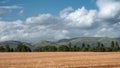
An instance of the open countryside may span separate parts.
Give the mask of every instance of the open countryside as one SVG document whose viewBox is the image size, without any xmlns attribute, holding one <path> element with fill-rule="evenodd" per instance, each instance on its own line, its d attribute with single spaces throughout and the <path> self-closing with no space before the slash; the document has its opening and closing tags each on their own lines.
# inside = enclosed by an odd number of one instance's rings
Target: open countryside
<svg viewBox="0 0 120 68">
<path fill-rule="evenodd" d="M 0 0 L 0 68 L 120 68 L 120 0 Z"/>
</svg>

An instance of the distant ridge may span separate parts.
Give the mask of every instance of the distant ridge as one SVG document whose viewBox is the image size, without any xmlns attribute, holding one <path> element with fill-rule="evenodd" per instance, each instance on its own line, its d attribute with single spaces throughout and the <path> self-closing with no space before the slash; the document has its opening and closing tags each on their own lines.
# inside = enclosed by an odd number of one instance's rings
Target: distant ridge
<svg viewBox="0 0 120 68">
<path fill-rule="evenodd" d="M 115 38 L 101 37 L 78 37 L 78 38 L 64 39 L 59 40 L 56 42 L 52 42 L 48 41 L 50 42 L 42 41 L 37 41 L 37 43 L 35 42 L 32 43 L 32 45 L 37 47 L 41 46 L 50 45 L 57 45 L 55 46 L 64 45 L 68 45 L 70 43 L 73 45 L 79 46 L 83 43 L 92 45 L 94 45 L 92 46 L 97 45 L 98 42 L 100 42 L 104 44 L 106 46 L 110 45 L 111 43 L 111 41 L 118 41 L 116 42 L 120 43 L 120 38 Z"/>
<path fill-rule="evenodd" d="M 46 46 L 47 45 L 51 45 L 49 46 L 53 45 L 55 46 L 64 45 L 68 45 L 70 42 L 72 45 L 81 46 L 82 43 L 85 43 L 87 46 L 87 44 L 92 45 L 92 46 L 97 45 L 98 42 L 102 43 L 106 46 L 109 46 L 111 43 L 111 41 L 117 41 L 120 45 L 120 38 L 115 38 L 101 37 L 78 37 L 76 38 L 66 39 L 62 39 L 55 42 L 51 41 L 37 41 L 32 43 L 17 41 L 12 41 L 14 40 L 0 42 L 0 46 L 3 46 L 8 44 L 9 46 L 13 48 L 17 47 L 18 44 L 22 43 L 28 46 L 32 49 L 39 47 Z"/>
</svg>

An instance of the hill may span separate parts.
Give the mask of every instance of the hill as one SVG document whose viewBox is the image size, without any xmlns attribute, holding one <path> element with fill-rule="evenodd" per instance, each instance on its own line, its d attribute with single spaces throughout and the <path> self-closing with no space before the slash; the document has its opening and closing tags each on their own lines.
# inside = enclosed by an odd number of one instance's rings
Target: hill
<svg viewBox="0 0 120 68">
<path fill-rule="evenodd" d="M 57 42 L 52 42 L 48 41 L 50 42 L 46 41 L 40 41 L 39 43 L 39 41 L 32 43 L 32 45 L 37 47 L 41 46 L 50 45 L 57 45 L 55 46 L 64 45 L 68 45 L 70 42 L 72 45 L 81 46 L 82 43 L 88 44 L 93 45 L 91 46 L 97 45 L 98 42 L 102 43 L 106 46 L 109 46 L 111 43 L 111 41 L 118 41 L 116 42 L 120 43 L 120 38 L 115 38 L 101 37 L 79 37 L 79 38 L 65 39 L 58 40 Z"/>
<path fill-rule="evenodd" d="M 18 41 L 8 41 L 0 42 L 0 46 L 3 46 L 8 44 L 11 48 L 16 48 L 18 44 L 22 43 L 26 45 L 32 49 L 39 47 L 46 46 L 47 45 L 51 45 L 49 46 L 53 45 L 55 46 L 64 45 L 68 45 L 70 42 L 72 45 L 81 46 L 83 42 L 84 43 L 87 45 L 88 44 L 93 46 L 97 45 L 98 42 L 102 43 L 106 46 L 109 46 L 111 43 L 111 41 L 117 41 L 120 45 L 120 38 L 115 38 L 101 37 L 80 37 L 78 38 L 66 39 L 62 39 L 55 42 L 51 41 L 38 41 L 31 43 L 24 42 Z"/>
</svg>

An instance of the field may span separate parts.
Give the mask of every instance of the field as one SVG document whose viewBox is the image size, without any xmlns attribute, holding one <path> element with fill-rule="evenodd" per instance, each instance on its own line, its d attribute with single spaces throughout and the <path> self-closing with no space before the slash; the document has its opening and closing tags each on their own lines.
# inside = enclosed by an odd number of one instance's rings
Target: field
<svg viewBox="0 0 120 68">
<path fill-rule="evenodd" d="M 0 68 L 120 68 L 120 53 L 118 52 L 33 52 L 29 53 L 0 53 Z"/>
</svg>

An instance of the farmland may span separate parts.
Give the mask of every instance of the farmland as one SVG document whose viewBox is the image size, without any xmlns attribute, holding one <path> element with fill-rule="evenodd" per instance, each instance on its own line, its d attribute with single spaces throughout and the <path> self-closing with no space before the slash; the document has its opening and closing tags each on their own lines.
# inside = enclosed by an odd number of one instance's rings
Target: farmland
<svg viewBox="0 0 120 68">
<path fill-rule="evenodd" d="M 115 68 L 120 67 L 120 53 L 118 52 L 18 52 L 20 53 L 16 52 L 10 53 L 6 52 L 2 52 L 1 54 L 0 52 L 0 68 L 104 68 L 102 67 L 106 68 L 110 67 L 111 68 Z"/>
</svg>

